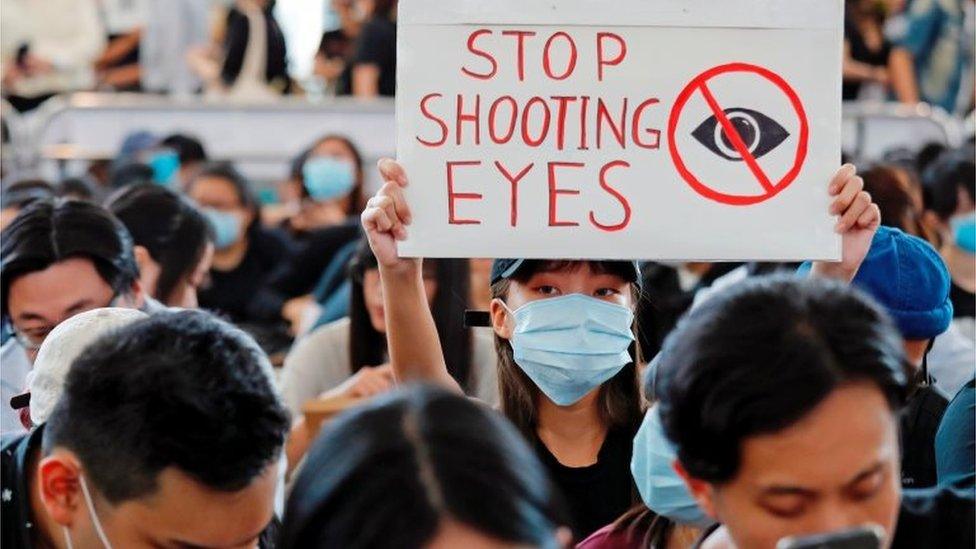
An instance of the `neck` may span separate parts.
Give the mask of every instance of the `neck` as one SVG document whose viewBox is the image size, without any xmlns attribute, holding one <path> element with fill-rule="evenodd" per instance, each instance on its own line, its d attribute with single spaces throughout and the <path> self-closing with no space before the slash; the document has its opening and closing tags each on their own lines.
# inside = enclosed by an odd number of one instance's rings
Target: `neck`
<svg viewBox="0 0 976 549">
<path fill-rule="evenodd" d="M 62 528 L 47 513 L 40 496 L 40 489 L 36 483 L 39 462 L 41 457 L 39 449 L 35 449 L 29 459 L 26 472 L 27 478 L 26 484 L 28 489 L 31 518 L 35 526 L 33 542 L 36 547 L 45 548 L 57 548 L 61 545 L 53 540 L 61 540 L 63 536 Z"/>
<path fill-rule="evenodd" d="M 562 465 L 580 467 L 590 465 L 596 462 L 608 429 L 599 412 L 599 401 L 600 389 L 596 388 L 579 401 L 569 406 L 559 406 L 541 394 L 537 404 L 538 420 L 537 433 L 541 440 Z"/>
<path fill-rule="evenodd" d="M 224 272 L 231 271 L 237 268 L 243 260 L 248 250 L 249 239 L 246 236 L 228 248 L 223 250 L 215 251 L 212 263 L 212 269 L 217 271 Z"/>
<path fill-rule="evenodd" d="M 976 260 L 973 255 L 961 249 L 953 244 L 949 244 L 943 251 L 943 255 L 953 281 L 955 284 L 969 292 L 976 292 Z"/>
</svg>

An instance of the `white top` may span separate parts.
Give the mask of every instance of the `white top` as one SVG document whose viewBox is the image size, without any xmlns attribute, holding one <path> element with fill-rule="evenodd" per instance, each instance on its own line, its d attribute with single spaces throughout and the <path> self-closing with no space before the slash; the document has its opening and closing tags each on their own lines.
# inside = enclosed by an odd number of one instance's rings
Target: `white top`
<svg viewBox="0 0 976 549">
<path fill-rule="evenodd" d="M 285 404 L 295 416 L 300 415 L 303 405 L 323 392 L 338 386 L 350 376 L 349 336 L 351 331 L 349 318 L 343 318 L 314 330 L 296 342 L 286 357 L 280 377 L 280 388 Z M 496 359 L 491 330 L 472 329 L 472 368 L 475 376 L 475 385 L 471 395 L 495 407 L 499 402 L 497 384 Z"/>
<path fill-rule="evenodd" d="M 26 391 L 27 385 L 27 376 L 31 369 L 31 363 L 26 352 L 15 337 L 11 336 L 9 340 L 0 348 L 0 433 L 20 433 L 25 431 L 18 414 L 10 405 L 10 399 Z"/>
<path fill-rule="evenodd" d="M 19 47 L 23 44 L 29 44 L 30 52 L 52 63 L 54 67 L 52 72 L 18 80 L 5 91 L 12 94 L 33 97 L 47 93 L 91 89 L 95 84 L 93 64 L 105 46 L 105 35 L 95 0 L 0 0 L 0 51 L 4 68 L 14 61 Z"/>
</svg>

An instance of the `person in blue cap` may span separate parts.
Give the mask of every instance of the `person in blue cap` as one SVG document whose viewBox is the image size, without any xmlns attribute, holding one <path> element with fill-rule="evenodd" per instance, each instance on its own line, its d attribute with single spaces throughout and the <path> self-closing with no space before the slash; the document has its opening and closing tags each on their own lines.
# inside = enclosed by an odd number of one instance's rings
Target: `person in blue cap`
<svg viewBox="0 0 976 549">
<path fill-rule="evenodd" d="M 953 317 L 953 306 L 949 296 L 951 283 L 948 269 L 938 252 L 926 241 L 897 229 L 882 226 L 875 235 L 869 252 L 852 282 L 853 286 L 871 295 L 893 319 L 903 338 L 906 355 L 917 370 L 916 391 L 909 400 L 902 418 L 902 482 L 904 487 L 928 487 L 936 484 L 935 436 L 948 402 L 945 396 L 933 387 L 926 357 L 936 338 L 948 329 Z"/>
<path fill-rule="evenodd" d="M 633 438 L 643 417 L 638 371 L 641 358 L 634 332 L 634 313 L 640 293 L 640 272 L 636 261 L 607 261 L 496 259 L 491 272 L 491 299 L 488 321 L 496 336 L 501 411 L 531 443 L 568 502 L 575 537 L 581 540 L 626 512 L 636 501 L 630 466 Z M 383 289 L 391 364 L 398 381 L 429 381 L 461 391 L 456 381 L 449 375 L 422 285 L 421 259 L 400 258 L 396 243 L 404 238 L 413 216 L 401 190 L 408 184 L 406 172 L 393 160 L 382 160 L 379 165 L 385 184 L 368 203 L 361 220 L 378 262 Z M 814 267 L 818 274 L 851 280 L 864 256 L 881 216 L 851 165 L 842 167 L 829 185 L 830 213 L 840 217 L 835 230 L 844 236 L 844 261 L 832 264 L 819 263 Z"/>
</svg>

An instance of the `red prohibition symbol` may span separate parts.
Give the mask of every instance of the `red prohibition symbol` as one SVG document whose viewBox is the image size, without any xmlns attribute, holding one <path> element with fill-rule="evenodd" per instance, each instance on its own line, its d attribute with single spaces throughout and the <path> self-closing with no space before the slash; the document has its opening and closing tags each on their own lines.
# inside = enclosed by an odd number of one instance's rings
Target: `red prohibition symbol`
<svg viewBox="0 0 976 549">
<path fill-rule="evenodd" d="M 740 206 L 757 204 L 772 198 L 785 189 L 795 180 L 802 168 L 807 154 L 809 133 L 808 119 L 799 97 L 793 88 L 779 75 L 763 67 L 744 63 L 733 63 L 714 67 L 698 75 L 680 92 L 671 111 L 668 126 L 668 138 L 670 153 L 675 167 L 684 180 L 698 193 L 707 198 L 721 203 Z M 793 164 L 783 177 L 773 182 L 752 153 L 710 90 L 708 84 L 711 79 L 727 73 L 748 73 L 773 84 L 783 92 L 796 112 L 799 124 L 798 140 Z M 719 192 L 692 172 L 685 163 L 678 148 L 675 134 L 683 108 L 695 93 L 700 93 L 733 146 L 765 192 L 757 195 L 738 195 Z"/>
</svg>

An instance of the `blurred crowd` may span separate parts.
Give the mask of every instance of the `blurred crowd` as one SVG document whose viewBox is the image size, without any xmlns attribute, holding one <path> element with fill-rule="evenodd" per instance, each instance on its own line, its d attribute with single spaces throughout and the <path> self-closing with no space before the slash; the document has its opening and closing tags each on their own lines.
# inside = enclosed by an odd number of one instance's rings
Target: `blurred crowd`
<svg viewBox="0 0 976 549">
<path fill-rule="evenodd" d="M 276 17 L 276 0 L 175 0 L 164 2 L 145 0 L 58 0 L 47 2 L 4 0 L 0 5 L 3 14 L 0 43 L 4 97 L 20 112 L 32 110 L 53 95 L 77 91 L 141 92 L 177 95 L 202 94 L 253 101 L 270 100 L 282 95 L 305 93 L 289 67 L 289 43 Z M 318 49 L 314 54 L 312 79 L 302 78 L 337 96 L 393 96 L 395 88 L 396 24 L 396 0 L 331 0 L 322 2 L 323 24 Z"/>
<path fill-rule="evenodd" d="M 201 93 L 255 100 L 273 98 L 283 94 L 304 94 L 308 85 L 338 96 L 392 96 L 395 92 L 396 40 L 396 0 L 323 0 L 319 45 L 312 62 L 312 78 L 295 79 L 289 64 L 289 40 L 276 19 L 276 4 L 289 0 L 173 0 L 165 3 L 142 0 L 53 0 L 46 2 L 3 0 L 4 15 L 0 37 L 4 97 L 20 111 L 30 110 L 54 94 L 83 90 L 136 91 L 181 95 Z M 974 47 L 976 20 L 973 0 L 846 0 L 843 99 L 849 101 L 860 99 L 895 100 L 908 104 L 924 102 L 961 117 L 972 111 L 974 102 Z"/>
</svg>

